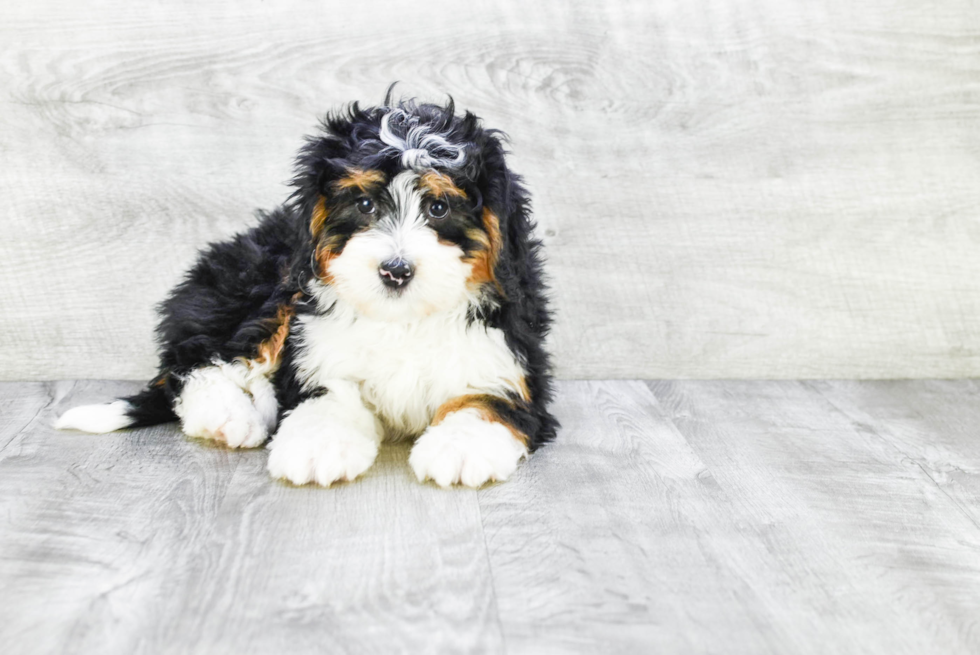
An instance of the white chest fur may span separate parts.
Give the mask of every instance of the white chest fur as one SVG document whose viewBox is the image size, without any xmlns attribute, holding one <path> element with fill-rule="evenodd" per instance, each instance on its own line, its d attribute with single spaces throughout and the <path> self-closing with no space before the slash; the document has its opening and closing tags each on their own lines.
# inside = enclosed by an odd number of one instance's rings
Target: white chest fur
<svg viewBox="0 0 980 655">
<path fill-rule="evenodd" d="M 502 331 L 474 322 L 468 326 L 464 308 L 405 323 L 380 321 L 364 318 L 339 302 L 328 315 L 302 317 L 298 330 L 301 346 L 297 360 L 299 376 L 310 386 L 329 388 L 332 380 L 348 380 L 359 384 L 364 402 L 383 419 L 395 437 L 419 434 L 426 428 L 437 408 L 454 397 L 474 393 L 500 394 L 519 389 L 524 373 L 507 346 Z"/>
</svg>

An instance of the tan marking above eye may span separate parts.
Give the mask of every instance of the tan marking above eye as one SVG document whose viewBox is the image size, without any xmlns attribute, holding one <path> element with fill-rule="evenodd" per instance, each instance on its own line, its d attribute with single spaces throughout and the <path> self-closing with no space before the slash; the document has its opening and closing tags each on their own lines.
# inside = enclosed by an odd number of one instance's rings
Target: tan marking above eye
<svg viewBox="0 0 980 655">
<path fill-rule="evenodd" d="M 466 193 L 455 184 L 451 178 L 435 170 L 424 173 L 419 179 L 419 188 L 436 197 L 446 197 L 467 198 Z"/>
<path fill-rule="evenodd" d="M 380 171 L 376 170 L 366 170 L 352 167 L 347 169 L 347 175 L 336 180 L 333 184 L 336 189 L 343 190 L 357 189 L 366 192 L 375 187 L 384 183 L 386 179 L 384 174 Z"/>
</svg>

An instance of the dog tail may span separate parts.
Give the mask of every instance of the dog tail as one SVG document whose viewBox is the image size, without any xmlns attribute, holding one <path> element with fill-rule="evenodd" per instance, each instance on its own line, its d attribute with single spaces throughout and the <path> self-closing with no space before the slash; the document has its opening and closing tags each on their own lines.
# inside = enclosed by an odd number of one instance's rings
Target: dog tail
<svg viewBox="0 0 980 655">
<path fill-rule="evenodd" d="M 54 427 L 61 430 L 74 429 L 91 433 L 106 433 L 129 427 L 144 427 L 177 420 L 166 386 L 157 378 L 145 389 L 137 394 L 119 399 L 107 404 L 85 405 L 69 409 L 55 421 Z"/>
</svg>

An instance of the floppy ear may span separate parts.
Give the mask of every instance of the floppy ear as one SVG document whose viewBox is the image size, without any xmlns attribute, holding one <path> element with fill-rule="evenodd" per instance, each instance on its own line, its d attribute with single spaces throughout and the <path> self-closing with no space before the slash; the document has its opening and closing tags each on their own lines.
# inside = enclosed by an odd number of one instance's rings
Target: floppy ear
<svg viewBox="0 0 980 655">
<path fill-rule="evenodd" d="M 324 123 L 325 134 L 307 138 L 306 142 L 297 155 L 294 165 L 294 176 L 290 184 L 295 188 L 291 199 L 309 213 L 323 195 L 329 192 L 330 182 L 343 175 L 345 161 L 350 151 L 342 136 L 326 130 L 331 129 Z"/>
<path fill-rule="evenodd" d="M 528 398 L 524 400 L 515 398 L 511 419 L 529 435 L 535 435 L 530 445 L 532 449 L 554 438 L 559 422 L 546 410 L 552 394 L 550 357 L 544 347 L 544 340 L 550 328 L 551 316 L 548 306 L 547 288 L 544 282 L 541 243 L 533 234 L 535 225 L 532 219 L 530 197 L 519 176 L 511 171 L 505 161 L 505 153 L 499 133 L 489 132 L 483 147 L 479 187 L 483 196 L 484 210 L 493 214 L 499 223 L 500 249 L 496 262 L 495 277 L 504 295 L 499 305 L 485 319 L 488 324 L 503 331 L 507 345 L 524 367 Z"/>
<path fill-rule="evenodd" d="M 307 137 L 294 162 L 294 175 L 290 183 L 294 190 L 287 203 L 293 218 L 292 228 L 296 242 L 290 267 L 289 284 L 303 290 L 307 279 L 319 273 L 317 233 L 321 232 L 327 216 L 325 198 L 330 191 L 331 182 L 343 175 L 345 159 L 350 155 L 350 124 L 341 117 L 327 116 L 321 124 L 321 133 Z"/>
<path fill-rule="evenodd" d="M 511 171 L 506 162 L 506 152 L 499 132 L 487 131 L 481 150 L 482 162 L 479 185 L 483 197 L 485 226 L 490 233 L 492 227 L 485 224 L 495 218 L 499 232 L 499 250 L 497 254 L 494 275 L 507 301 L 520 304 L 530 294 L 537 294 L 541 286 L 540 242 L 532 235 L 535 225 L 531 216 L 531 200 L 520 176 Z M 487 210 L 492 214 L 491 218 L 486 217 Z"/>
<path fill-rule="evenodd" d="M 365 153 L 362 146 L 378 142 L 380 108 L 362 109 L 355 102 L 347 108 L 339 112 L 326 115 L 321 122 L 319 134 L 307 137 L 294 162 L 294 176 L 290 183 L 295 189 L 290 199 L 297 205 L 311 211 L 321 196 L 331 194 L 331 183 L 346 174 L 355 158 L 357 166 L 363 169 L 370 169 L 381 165 L 384 160 L 379 147 Z"/>
</svg>

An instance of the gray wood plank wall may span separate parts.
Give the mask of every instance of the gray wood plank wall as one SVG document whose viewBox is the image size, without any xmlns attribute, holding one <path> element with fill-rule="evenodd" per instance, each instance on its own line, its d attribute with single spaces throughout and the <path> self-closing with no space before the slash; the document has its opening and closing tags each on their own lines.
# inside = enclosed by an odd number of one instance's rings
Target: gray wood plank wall
<svg viewBox="0 0 980 655">
<path fill-rule="evenodd" d="M 322 112 L 351 100 L 378 102 L 390 81 L 401 79 L 403 92 L 437 100 L 447 94 L 512 135 L 515 167 L 527 176 L 547 247 L 559 321 L 553 340 L 562 377 L 951 377 L 980 375 L 980 12 L 976 2 L 743 0 L 601 2 L 515 1 L 397 3 L 288 1 L 144 4 L 110 0 L 96 4 L 51 0 L 4 4 L 0 12 L 0 378 L 145 378 L 153 370 L 153 308 L 205 243 L 248 225 L 252 208 L 273 206 L 285 198 L 293 153 Z"/>
</svg>

